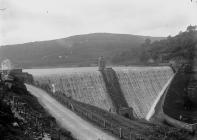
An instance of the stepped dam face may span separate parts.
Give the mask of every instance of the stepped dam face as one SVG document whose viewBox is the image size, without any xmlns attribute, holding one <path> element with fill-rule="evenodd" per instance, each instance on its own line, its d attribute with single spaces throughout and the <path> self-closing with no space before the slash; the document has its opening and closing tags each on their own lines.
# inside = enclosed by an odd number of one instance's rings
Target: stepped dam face
<svg viewBox="0 0 197 140">
<path fill-rule="evenodd" d="M 68 97 L 70 97 L 75 100 L 89 104 L 100 108 L 105 110 L 114 112 L 116 110 L 118 101 L 116 98 L 120 98 L 120 96 L 124 96 L 122 98 L 127 106 L 133 108 L 133 112 L 137 118 L 145 118 L 149 112 L 153 104 L 162 90 L 164 86 L 174 74 L 171 68 L 166 66 L 160 67 L 113 67 L 116 77 L 117 83 L 120 85 L 121 95 L 117 96 L 117 94 L 109 93 L 111 90 L 108 89 L 112 87 L 107 87 L 105 77 L 101 72 L 96 69 L 99 69 L 95 67 L 81 68 L 66 68 L 44 69 L 35 69 L 23 70 L 33 75 L 35 81 L 36 81 L 40 84 L 48 84 L 52 92 L 58 94 L 57 90 L 63 93 Z M 113 77 L 111 81 L 113 82 Z"/>
</svg>

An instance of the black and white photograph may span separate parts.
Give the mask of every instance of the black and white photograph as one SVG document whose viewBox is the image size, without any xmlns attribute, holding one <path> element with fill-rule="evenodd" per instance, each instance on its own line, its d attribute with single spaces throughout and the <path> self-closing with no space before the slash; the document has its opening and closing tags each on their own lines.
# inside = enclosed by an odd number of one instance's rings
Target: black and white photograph
<svg viewBox="0 0 197 140">
<path fill-rule="evenodd" d="M 197 140 L 197 0 L 0 0 L 0 140 Z"/>
</svg>

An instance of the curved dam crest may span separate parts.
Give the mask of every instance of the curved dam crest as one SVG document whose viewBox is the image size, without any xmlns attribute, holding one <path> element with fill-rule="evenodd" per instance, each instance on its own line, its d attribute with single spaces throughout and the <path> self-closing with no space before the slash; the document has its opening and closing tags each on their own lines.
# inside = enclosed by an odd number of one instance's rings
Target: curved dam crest
<svg viewBox="0 0 197 140">
<path fill-rule="evenodd" d="M 68 68 L 46 69 L 40 69 L 24 70 L 30 73 L 34 76 L 34 80 L 42 84 L 49 84 L 53 90 L 62 92 L 66 95 L 78 101 L 86 103 L 100 108 L 109 111 L 114 111 L 116 108 L 114 104 L 112 99 L 109 94 L 102 75 L 100 71 L 99 72 L 95 66 L 90 68 Z M 129 107 L 133 108 L 133 112 L 137 118 L 142 118 L 146 119 L 146 117 L 151 109 L 155 101 L 161 93 L 162 89 L 174 74 L 171 68 L 167 66 L 160 67 L 112 67 L 115 72 L 123 95 Z"/>
</svg>

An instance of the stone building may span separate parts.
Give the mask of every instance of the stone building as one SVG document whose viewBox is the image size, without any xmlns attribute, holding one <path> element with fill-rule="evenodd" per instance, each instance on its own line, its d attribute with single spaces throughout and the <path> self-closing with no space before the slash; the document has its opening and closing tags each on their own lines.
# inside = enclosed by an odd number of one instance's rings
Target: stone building
<svg viewBox="0 0 197 140">
<path fill-rule="evenodd" d="M 100 58 L 99 56 L 98 65 L 100 71 L 101 71 L 105 69 L 106 65 L 106 64 L 105 60 L 103 56 L 101 56 Z"/>
</svg>

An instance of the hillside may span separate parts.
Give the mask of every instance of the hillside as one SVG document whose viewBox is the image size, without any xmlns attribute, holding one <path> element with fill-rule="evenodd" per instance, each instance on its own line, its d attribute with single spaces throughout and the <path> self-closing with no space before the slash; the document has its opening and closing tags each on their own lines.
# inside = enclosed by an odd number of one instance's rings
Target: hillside
<svg viewBox="0 0 197 140">
<path fill-rule="evenodd" d="M 171 61 L 178 62 L 192 62 L 194 58 L 195 62 L 193 63 L 196 63 L 197 61 L 195 60 L 197 40 L 197 33 L 196 26 L 191 26 L 191 25 L 187 27 L 186 31 L 180 33 L 174 36 L 170 36 L 162 40 L 152 42 L 147 40 L 141 45 L 141 52 L 137 54 L 136 52 L 136 54 L 138 57 L 140 62 L 143 63 L 148 64 L 150 59 L 154 62 L 161 63 L 165 63 Z M 124 64 L 130 64 L 133 57 L 132 49 L 125 51 L 123 51 L 112 59 L 114 63 Z M 139 49 L 134 51 L 139 52 Z"/>
<path fill-rule="evenodd" d="M 187 27 L 186 31 L 180 33 L 173 37 L 169 37 L 165 39 L 160 41 L 156 41 L 149 45 L 148 50 L 154 60 L 161 61 L 170 61 L 172 60 L 178 62 L 183 61 L 183 62 L 187 61 L 188 62 L 192 62 L 195 58 L 196 60 L 195 54 L 196 56 L 197 35 L 197 26 L 191 26 L 191 25 Z"/>
<path fill-rule="evenodd" d="M 132 50 L 131 52 L 136 59 L 138 56 L 136 52 L 139 52 L 141 48 L 141 44 L 148 38 L 152 41 L 164 39 L 160 37 L 154 37 L 142 36 L 123 34 L 98 33 L 93 33 L 95 34 L 78 35 L 65 38 L 47 41 L 34 42 L 22 44 L 11 45 L 1 46 L 0 49 L 0 61 L 6 58 L 10 59 L 13 64 L 18 67 L 28 68 L 35 67 L 42 67 L 47 66 L 45 67 L 60 66 L 83 66 L 96 65 L 98 56 L 103 56 L 111 63 L 112 58 L 116 55 L 123 51 Z"/>
<path fill-rule="evenodd" d="M 12 77 L 13 80 L 8 80 L 5 75 L 0 72 L 0 94 L 1 92 L 0 99 L 0 140 L 27 140 L 44 139 L 48 139 L 47 136 L 51 137 L 51 139 L 56 140 L 60 137 L 64 138 L 66 140 L 75 140 L 72 136 L 70 131 L 66 131 L 68 130 L 62 128 L 57 124 L 56 119 L 49 114 L 39 103 L 36 97 L 33 96 L 28 92 L 26 87 L 24 83 L 21 78 L 21 77 L 16 76 L 16 74 L 10 74 L 9 77 Z M 7 86 L 11 84 L 13 86 Z"/>
</svg>

